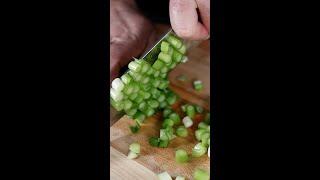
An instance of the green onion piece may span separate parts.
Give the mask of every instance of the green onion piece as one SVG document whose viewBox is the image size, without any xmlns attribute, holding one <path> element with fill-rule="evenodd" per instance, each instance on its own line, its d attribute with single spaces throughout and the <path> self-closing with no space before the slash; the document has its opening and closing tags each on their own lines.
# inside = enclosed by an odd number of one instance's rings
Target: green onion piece
<svg viewBox="0 0 320 180">
<path fill-rule="evenodd" d="M 181 108 L 183 112 L 187 112 L 186 111 L 188 104 L 184 104 L 186 105 L 182 105 Z"/>
<path fill-rule="evenodd" d="M 203 134 L 207 131 L 204 129 L 199 129 L 195 131 L 195 136 L 198 141 L 201 141 L 202 134 Z"/>
<path fill-rule="evenodd" d="M 134 121 L 135 120 L 139 120 L 137 121 L 142 122 L 144 121 L 146 117 L 141 111 L 137 111 L 133 116 Z"/>
<path fill-rule="evenodd" d="M 148 72 L 151 67 L 152 66 L 148 63 L 144 61 L 143 60 L 142 66 L 141 73 L 143 73 L 143 74 Z"/>
<path fill-rule="evenodd" d="M 186 107 L 186 111 L 187 117 L 188 115 L 191 119 L 194 118 L 195 114 L 195 109 L 193 105 L 189 105 Z"/>
<path fill-rule="evenodd" d="M 116 102 L 111 98 L 110 97 L 110 102 L 113 107 L 118 111 L 121 111 L 123 108 L 123 104 L 120 100 L 120 102 Z"/>
<path fill-rule="evenodd" d="M 147 117 L 148 117 L 152 116 L 155 112 L 156 111 L 152 108 L 148 107 L 144 112 Z"/>
<path fill-rule="evenodd" d="M 165 53 L 169 55 L 172 56 L 173 54 L 174 49 L 170 46 L 168 52 Z"/>
<path fill-rule="evenodd" d="M 163 113 L 163 117 L 167 117 L 171 114 L 172 110 L 168 108 L 164 109 Z"/>
<path fill-rule="evenodd" d="M 124 96 L 123 97 L 123 93 L 112 88 L 110 90 L 110 95 L 115 102 L 118 102 L 122 100 Z"/>
<path fill-rule="evenodd" d="M 166 172 L 163 172 L 157 175 L 159 180 L 172 180 L 171 176 Z"/>
<path fill-rule="evenodd" d="M 182 45 L 181 39 L 180 41 L 177 37 L 176 37 L 172 35 L 170 35 L 166 37 L 166 40 L 176 49 L 180 49 Z"/>
<path fill-rule="evenodd" d="M 176 162 L 180 163 L 184 163 L 188 161 L 189 159 L 188 155 L 186 151 L 182 149 L 178 149 L 175 153 L 175 158 Z"/>
<path fill-rule="evenodd" d="M 144 77 L 142 77 L 141 81 L 140 79 L 141 83 L 145 84 L 149 83 L 150 79 L 150 77 L 146 76 Z"/>
<path fill-rule="evenodd" d="M 158 99 L 158 102 L 162 103 L 160 102 L 165 102 L 167 104 L 164 100 L 166 99 L 164 98 L 166 98 L 164 94 L 162 94 L 158 97 L 157 101 Z"/>
<path fill-rule="evenodd" d="M 134 159 L 138 157 L 138 154 L 132 151 L 129 151 L 127 158 L 130 159 Z"/>
<path fill-rule="evenodd" d="M 141 89 L 144 91 L 148 91 L 153 87 L 149 84 L 140 84 Z"/>
<path fill-rule="evenodd" d="M 137 154 L 141 153 L 140 152 L 140 144 L 136 142 L 135 142 L 131 144 L 130 143 L 129 150 Z"/>
<path fill-rule="evenodd" d="M 168 137 L 167 130 L 165 129 L 160 129 L 160 134 L 159 139 L 162 140 L 169 140 L 169 135 Z"/>
<path fill-rule="evenodd" d="M 138 107 L 139 110 L 143 112 L 147 110 L 147 103 L 145 102 L 141 102 Z"/>
<path fill-rule="evenodd" d="M 154 147 L 158 147 L 159 145 L 159 143 L 160 139 L 156 137 L 150 137 L 149 140 L 149 144 Z"/>
<path fill-rule="evenodd" d="M 131 61 L 128 65 L 128 68 L 133 71 L 135 72 L 139 72 L 141 69 L 141 68 L 140 64 L 135 61 Z"/>
<path fill-rule="evenodd" d="M 136 93 L 131 93 L 133 94 L 129 95 L 129 99 L 133 101 L 138 97 L 138 94 Z"/>
<path fill-rule="evenodd" d="M 167 97 L 167 101 L 169 105 L 173 105 L 176 101 L 177 99 L 176 95 L 171 95 Z"/>
<path fill-rule="evenodd" d="M 199 143 L 197 144 L 196 144 L 194 148 L 192 150 L 192 156 L 195 157 L 199 157 L 203 155 L 207 152 L 207 148 L 200 143 Z"/>
<path fill-rule="evenodd" d="M 149 99 L 151 96 L 152 95 L 148 92 L 144 91 L 140 91 L 141 96 L 145 99 Z"/>
<path fill-rule="evenodd" d="M 136 114 L 137 110 L 136 108 L 133 108 L 129 110 L 125 110 L 126 114 L 130 116 L 134 116 Z"/>
<path fill-rule="evenodd" d="M 201 129 L 207 129 L 208 127 L 208 125 L 206 123 L 202 122 L 201 121 L 198 125 L 198 128 Z"/>
<path fill-rule="evenodd" d="M 129 84 L 125 86 L 124 91 L 123 89 L 124 94 L 129 95 L 131 95 L 133 93 L 134 89 L 133 85 L 131 84 Z"/>
<path fill-rule="evenodd" d="M 169 85 L 169 81 L 168 80 L 164 80 L 162 81 L 161 81 L 159 86 L 157 87 L 160 89 L 166 89 Z"/>
<path fill-rule="evenodd" d="M 131 83 L 129 82 L 131 82 L 133 78 L 127 73 L 126 73 L 122 75 L 121 78 L 122 82 L 127 85 Z"/>
<path fill-rule="evenodd" d="M 169 68 L 165 66 L 161 68 L 160 73 L 165 74 L 169 71 Z"/>
<path fill-rule="evenodd" d="M 193 124 L 193 122 L 191 118 L 187 116 L 185 117 L 184 117 L 182 121 L 183 121 L 184 126 L 187 128 L 191 127 Z"/>
<path fill-rule="evenodd" d="M 156 99 L 161 95 L 161 93 L 158 89 L 154 88 L 150 90 L 152 97 Z"/>
<path fill-rule="evenodd" d="M 174 69 L 176 67 L 177 63 L 174 62 L 170 64 L 169 69 Z"/>
<path fill-rule="evenodd" d="M 133 83 L 132 87 L 133 85 L 133 93 L 138 93 L 140 90 L 140 88 L 138 84 L 137 83 Z"/>
<path fill-rule="evenodd" d="M 160 140 L 159 142 L 159 146 L 157 147 L 166 148 L 169 144 L 169 140 Z"/>
<path fill-rule="evenodd" d="M 172 62 L 171 56 L 170 55 L 163 52 L 160 52 L 158 56 L 158 59 L 161 59 L 164 63 L 169 64 Z"/>
<path fill-rule="evenodd" d="M 210 174 L 206 171 L 202 169 L 196 169 L 194 173 L 193 172 L 193 176 L 194 180 L 209 180 L 210 178 Z"/>
<path fill-rule="evenodd" d="M 203 86 L 202 81 L 198 80 L 197 80 L 193 82 L 194 88 L 195 90 L 199 91 L 203 89 Z"/>
<path fill-rule="evenodd" d="M 188 133 L 187 129 L 183 126 L 179 126 L 176 130 L 176 134 L 181 137 L 187 137 Z"/>
<path fill-rule="evenodd" d="M 161 101 L 163 102 L 160 102 L 159 107 L 162 109 L 166 108 L 168 105 L 169 104 L 165 101 Z"/>
<path fill-rule="evenodd" d="M 154 69 L 150 67 L 147 73 L 145 74 L 149 75 L 152 75 L 154 73 Z"/>
<path fill-rule="evenodd" d="M 174 120 L 170 119 L 165 119 L 162 124 L 162 126 L 163 128 L 170 127 L 174 126 Z"/>
<path fill-rule="evenodd" d="M 154 64 L 152 66 L 154 69 L 159 71 L 159 70 L 165 66 L 163 60 L 162 62 L 159 58 L 158 60 L 156 60 Z"/>
<path fill-rule="evenodd" d="M 157 108 L 159 105 L 158 101 L 154 100 L 151 100 L 147 101 L 148 105 L 152 108 Z"/>
<path fill-rule="evenodd" d="M 201 142 L 203 146 L 208 147 L 209 146 L 208 143 L 208 139 L 210 139 L 210 133 L 206 132 L 207 133 L 203 133 L 201 136 Z"/>
<path fill-rule="evenodd" d="M 183 57 L 183 55 L 179 52 L 175 50 L 174 49 L 172 56 L 173 61 L 178 62 L 176 63 L 180 63 L 182 61 Z"/>
<path fill-rule="evenodd" d="M 127 100 L 123 101 L 123 106 L 124 110 L 129 110 L 133 105 L 133 104 L 130 100 Z"/>
<path fill-rule="evenodd" d="M 170 44 L 168 42 L 164 41 L 162 41 L 161 44 L 161 51 L 167 53 L 168 53 L 168 52 L 170 48 Z"/>
<path fill-rule="evenodd" d="M 130 129 L 133 134 L 137 133 L 139 131 L 140 127 L 139 125 L 134 125 L 136 126 L 129 126 Z"/>
<path fill-rule="evenodd" d="M 134 103 L 135 102 L 138 104 L 142 102 L 143 102 L 144 99 L 143 96 L 139 96 L 139 95 L 134 99 Z"/>
<path fill-rule="evenodd" d="M 160 71 L 159 70 L 155 70 L 153 74 L 153 75 L 155 78 L 160 76 Z"/>
<path fill-rule="evenodd" d="M 152 82 L 153 87 L 157 88 L 160 84 L 161 82 L 162 81 L 158 78 L 155 78 Z"/>
<path fill-rule="evenodd" d="M 174 179 L 177 180 L 185 180 L 185 177 L 181 176 L 178 176 Z"/>
<path fill-rule="evenodd" d="M 203 112 L 203 108 L 200 106 L 197 105 L 195 106 L 196 112 L 201 113 Z"/>
<path fill-rule="evenodd" d="M 117 91 L 122 91 L 124 87 L 124 84 L 120 78 L 117 78 L 113 80 L 111 84 L 112 88 Z"/>
<path fill-rule="evenodd" d="M 167 77 L 167 73 L 162 73 L 158 76 L 160 76 L 160 78 L 165 79 Z"/>
<path fill-rule="evenodd" d="M 187 56 L 183 56 L 181 62 L 184 63 L 185 63 L 189 60 Z"/>
<path fill-rule="evenodd" d="M 130 74 L 135 81 L 140 82 L 142 80 L 143 76 L 138 72 L 132 71 L 127 72 Z"/>
<path fill-rule="evenodd" d="M 187 49 L 186 50 L 186 45 L 184 43 L 178 50 L 181 54 L 185 54 Z"/>
<path fill-rule="evenodd" d="M 178 114 L 176 113 L 172 113 L 169 115 L 169 119 L 172 119 L 175 125 L 179 124 L 181 121 L 181 120 Z"/>
</svg>

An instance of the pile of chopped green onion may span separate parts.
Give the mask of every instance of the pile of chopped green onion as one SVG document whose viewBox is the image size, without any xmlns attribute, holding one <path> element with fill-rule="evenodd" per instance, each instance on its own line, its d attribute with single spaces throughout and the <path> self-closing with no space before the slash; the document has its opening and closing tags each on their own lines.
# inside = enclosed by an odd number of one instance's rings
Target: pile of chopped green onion
<svg viewBox="0 0 320 180">
<path fill-rule="evenodd" d="M 136 124 L 135 126 L 131 126 L 130 129 L 134 133 L 139 131 L 141 123 L 147 118 L 155 114 L 158 110 L 163 109 L 175 103 L 178 96 L 168 89 L 169 83 L 167 76 L 170 70 L 176 67 L 176 65 L 187 59 L 186 55 L 186 45 L 179 38 L 172 34 L 168 34 L 160 43 L 160 52 L 157 57 L 158 58 L 152 65 L 145 59 L 135 59 L 128 64 L 128 71 L 119 78 L 114 79 L 111 84 L 110 95 L 111 96 L 110 101 L 112 106 L 118 111 L 122 111 L 131 118 L 135 120 Z M 163 147 L 167 143 L 160 142 Z"/>
<path fill-rule="evenodd" d="M 207 124 L 208 120 L 207 121 L 203 121 L 198 124 L 198 128 L 195 132 L 195 138 L 200 142 L 196 144 L 192 151 L 192 156 L 195 157 L 199 157 L 203 155 L 208 151 L 208 157 L 210 157 L 210 124 Z M 207 119 L 209 115 L 210 116 L 209 112 L 206 116 Z"/>
</svg>

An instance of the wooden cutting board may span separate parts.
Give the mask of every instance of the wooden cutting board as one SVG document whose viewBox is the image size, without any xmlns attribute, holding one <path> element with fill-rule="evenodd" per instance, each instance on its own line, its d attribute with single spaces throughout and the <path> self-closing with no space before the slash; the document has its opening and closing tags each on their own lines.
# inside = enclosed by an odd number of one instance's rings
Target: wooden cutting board
<svg viewBox="0 0 320 180">
<path fill-rule="evenodd" d="M 189 130 L 189 136 L 185 138 L 176 137 L 171 143 L 168 148 L 156 148 L 149 145 L 147 140 L 152 136 L 159 136 L 159 131 L 161 124 L 161 113 L 147 119 L 138 134 L 132 134 L 127 126 L 135 124 L 132 120 L 127 117 L 117 113 L 111 108 L 110 135 L 110 165 L 111 179 L 116 180 L 128 179 L 132 180 L 136 179 L 157 180 L 156 174 L 166 171 L 173 177 L 180 175 L 184 176 L 188 179 L 192 179 L 192 174 L 195 168 L 198 167 L 208 170 L 210 169 L 210 160 L 207 155 L 199 158 L 193 158 L 189 163 L 183 164 L 179 164 L 175 162 L 175 149 L 185 149 L 189 154 L 196 143 L 194 135 L 194 130 Z M 197 46 L 191 49 L 188 53 L 189 61 L 176 67 L 169 75 L 170 83 L 170 87 L 175 93 L 179 95 L 181 99 L 178 103 L 187 102 L 197 104 L 208 110 L 210 109 L 210 58 L 209 41 L 204 41 Z M 139 142 L 141 146 L 141 154 L 137 159 L 131 160 L 127 159 L 128 147 L 133 142 Z M 192 83 L 195 80 L 201 80 L 204 84 L 204 89 L 199 92 L 194 90 Z M 189 79 L 185 82 L 181 82 L 176 78 L 182 74 L 186 75 Z M 158 29 L 166 30 L 166 27 L 158 26 Z"/>
</svg>

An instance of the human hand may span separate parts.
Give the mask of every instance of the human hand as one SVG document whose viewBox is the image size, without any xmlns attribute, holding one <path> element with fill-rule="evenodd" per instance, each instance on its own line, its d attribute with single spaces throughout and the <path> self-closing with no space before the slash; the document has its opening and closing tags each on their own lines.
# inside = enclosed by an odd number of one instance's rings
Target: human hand
<svg viewBox="0 0 320 180">
<path fill-rule="evenodd" d="M 152 25 L 138 10 L 134 0 L 111 0 L 110 3 L 110 83 L 114 79 L 119 75 L 120 68 L 128 64 L 132 57 L 136 57 L 140 55 L 144 50 L 147 46 L 155 40 L 155 35 L 154 30 Z"/>
<path fill-rule="evenodd" d="M 210 0 L 170 0 L 169 7 L 170 19 L 171 25 L 176 34 L 180 37 L 185 39 L 194 40 L 201 40 L 208 39 L 210 34 Z M 197 19 L 200 14 L 201 22 Z M 197 7 L 199 12 L 197 12 Z"/>
</svg>

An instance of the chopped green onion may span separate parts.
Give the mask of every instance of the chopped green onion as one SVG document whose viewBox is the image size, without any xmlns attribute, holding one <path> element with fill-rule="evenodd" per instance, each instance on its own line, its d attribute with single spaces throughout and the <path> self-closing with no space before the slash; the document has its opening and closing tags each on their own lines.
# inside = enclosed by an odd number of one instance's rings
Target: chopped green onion
<svg viewBox="0 0 320 180">
<path fill-rule="evenodd" d="M 169 69 L 174 69 L 176 67 L 177 63 L 174 62 L 170 64 Z"/>
<path fill-rule="evenodd" d="M 166 102 L 164 101 L 166 97 L 164 96 L 166 95 L 162 94 L 158 97 L 157 101 L 158 99 L 158 102 L 162 103 L 160 102 Z"/>
<path fill-rule="evenodd" d="M 168 106 L 168 103 L 166 101 L 162 101 L 162 103 L 161 101 L 159 107 L 162 109 Z"/>
<path fill-rule="evenodd" d="M 168 42 L 164 41 L 162 41 L 161 44 L 161 51 L 167 53 L 168 52 L 170 48 L 170 44 Z"/>
<path fill-rule="evenodd" d="M 128 68 L 133 71 L 135 72 L 139 72 L 141 69 L 141 68 L 140 64 L 135 61 L 131 61 L 128 65 Z"/>
<path fill-rule="evenodd" d="M 138 82 L 142 80 L 143 77 L 140 73 L 132 71 L 127 72 L 131 75 L 134 80 Z"/>
<path fill-rule="evenodd" d="M 152 75 L 154 73 L 154 69 L 153 68 L 149 68 L 148 72 L 145 74 L 150 75 Z"/>
<path fill-rule="evenodd" d="M 138 97 L 138 94 L 136 93 L 131 93 L 133 94 L 129 95 L 129 99 L 133 101 Z"/>
<path fill-rule="evenodd" d="M 195 114 L 195 110 L 194 106 L 190 105 L 189 104 L 186 108 L 186 112 L 187 116 L 191 117 L 189 118 L 194 118 Z"/>
<path fill-rule="evenodd" d="M 167 130 L 165 129 L 160 129 L 160 134 L 159 139 L 162 140 L 169 140 L 169 135 L 168 137 Z"/>
<path fill-rule="evenodd" d="M 129 110 L 125 110 L 126 114 L 130 116 L 132 116 L 136 114 L 137 110 L 138 109 L 133 108 Z"/>
<path fill-rule="evenodd" d="M 200 141 L 202 136 L 202 134 L 203 134 L 207 131 L 204 129 L 199 129 L 195 131 L 195 136 L 198 141 Z"/>
<path fill-rule="evenodd" d="M 198 80 L 197 80 L 193 82 L 194 88 L 195 90 L 199 91 L 203 89 L 203 86 L 202 81 Z"/>
<path fill-rule="evenodd" d="M 162 81 L 158 78 L 155 78 L 152 82 L 153 87 L 157 88 L 160 84 L 161 82 Z"/>
<path fill-rule="evenodd" d="M 177 37 L 176 37 L 172 35 L 168 35 L 166 38 L 167 41 L 176 49 L 180 49 L 182 45 L 181 39 L 180 41 Z"/>
<path fill-rule="evenodd" d="M 178 50 L 181 54 L 185 54 L 186 52 L 186 45 L 184 43 Z"/>
<path fill-rule="evenodd" d="M 173 60 L 178 63 L 180 63 L 182 61 L 183 55 L 177 51 L 174 50 L 172 56 Z"/>
<path fill-rule="evenodd" d="M 181 106 L 181 110 L 184 112 L 186 112 L 186 111 L 188 104 L 183 105 Z"/>
<path fill-rule="evenodd" d="M 133 105 L 133 104 L 130 100 L 126 100 L 123 102 L 123 106 L 124 110 L 129 110 Z"/>
<path fill-rule="evenodd" d="M 202 122 L 201 121 L 198 125 L 198 128 L 201 129 L 207 129 L 208 127 L 208 125 L 206 123 Z"/>
<path fill-rule="evenodd" d="M 171 56 L 163 52 L 160 52 L 158 56 L 158 59 L 161 59 L 164 63 L 169 64 L 172 62 Z"/>
<path fill-rule="evenodd" d="M 168 108 L 166 108 L 165 110 L 164 108 L 163 115 L 165 117 L 167 117 L 171 114 L 172 110 Z"/>
<path fill-rule="evenodd" d="M 138 122 L 143 122 L 144 121 L 146 117 L 142 112 L 138 111 L 137 111 L 133 117 L 133 119 L 140 121 Z"/>
<path fill-rule="evenodd" d="M 172 113 L 169 115 L 169 119 L 172 119 L 175 125 L 179 124 L 181 121 L 181 120 L 178 114 L 176 113 Z"/>
<path fill-rule="evenodd" d="M 139 95 L 134 99 L 134 103 L 135 102 L 138 104 L 142 102 L 143 102 L 144 99 L 143 96 L 139 96 Z"/>
<path fill-rule="evenodd" d="M 129 152 L 127 158 L 130 159 L 134 159 L 138 157 L 138 154 L 134 152 L 130 151 Z"/>
<path fill-rule="evenodd" d="M 163 73 L 159 75 L 161 77 L 159 78 L 165 79 L 167 77 L 167 73 Z"/>
<path fill-rule="evenodd" d="M 161 94 L 161 91 L 157 90 L 159 89 L 154 88 L 152 90 L 151 88 L 151 93 L 153 98 L 157 99 Z"/>
<path fill-rule="evenodd" d="M 159 142 L 159 146 L 157 147 L 166 148 L 169 144 L 169 140 L 160 140 Z"/>
<path fill-rule="evenodd" d="M 184 63 L 185 63 L 189 60 L 187 56 L 183 56 L 181 62 Z"/>
<path fill-rule="evenodd" d="M 160 84 L 158 88 L 160 89 L 164 89 L 168 87 L 169 85 L 169 81 L 168 80 L 164 80 L 160 82 Z"/>
<path fill-rule="evenodd" d="M 183 121 L 184 126 L 187 128 L 191 127 L 193 124 L 193 122 L 191 118 L 187 116 L 185 117 L 184 117 L 182 121 Z"/>
<path fill-rule="evenodd" d="M 122 91 L 124 87 L 124 83 L 122 82 L 120 78 L 117 78 L 113 80 L 111 84 L 112 88 L 117 91 Z"/>
<path fill-rule="evenodd" d="M 210 178 L 210 174 L 206 171 L 202 169 L 196 169 L 194 173 L 193 172 L 193 176 L 194 180 L 209 180 Z"/>
<path fill-rule="evenodd" d="M 210 133 L 206 132 L 207 133 L 203 133 L 201 136 L 201 142 L 203 146 L 207 147 L 208 145 L 208 139 L 210 139 Z"/>
<path fill-rule="evenodd" d="M 133 134 L 137 133 L 139 131 L 140 127 L 139 125 L 134 125 L 136 126 L 129 126 L 130 129 Z"/>
<path fill-rule="evenodd" d="M 160 139 L 156 137 L 150 137 L 149 140 L 149 144 L 154 147 L 158 147 L 159 145 L 159 143 Z"/>
<path fill-rule="evenodd" d="M 172 127 L 174 124 L 174 120 L 170 119 L 165 119 L 162 124 L 163 129 L 164 128 L 170 126 L 168 127 Z"/>
<path fill-rule="evenodd" d="M 141 82 L 141 83 L 146 84 L 150 81 L 150 77 L 146 76 L 147 77 L 142 77 Z"/>
<path fill-rule="evenodd" d="M 197 144 L 196 144 L 194 148 L 192 150 L 192 156 L 195 157 L 199 157 L 203 155 L 207 152 L 207 148 L 200 143 L 199 143 Z"/>
<path fill-rule="evenodd" d="M 140 144 L 136 142 L 131 144 L 130 143 L 129 150 L 137 154 L 141 153 L 140 152 Z"/>
<path fill-rule="evenodd" d="M 112 88 L 110 90 L 110 95 L 115 102 L 118 102 L 122 100 L 124 96 L 123 97 L 123 93 Z"/>
<path fill-rule="evenodd" d="M 188 161 L 189 159 L 188 155 L 186 151 L 182 149 L 178 149 L 175 154 L 175 158 L 176 162 L 180 163 L 184 163 Z"/>
<path fill-rule="evenodd" d="M 144 112 L 147 108 L 147 103 L 145 102 L 141 102 L 138 107 L 138 109 Z"/>
<path fill-rule="evenodd" d="M 166 172 L 163 172 L 157 175 L 159 180 L 172 180 L 171 176 L 165 171 Z"/>
<path fill-rule="evenodd" d="M 148 117 L 152 116 L 155 112 L 156 111 L 152 108 L 148 107 L 144 112 L 147 117 Z"/>
<path fill-rule="evenodd" d="M 154 64 L 152 66 L 154 69 L 159 71 L 160 69 L 164 67 L 164 62 L 159 59 L 157 60 L 156 60 Z"/>
<path fill-rule="evenodd" d="M 176 134 L 181 137 L 187 137 L 188 133 L 187 129 L 183 126 L 179 126 L 176 130 Z"/>
<path fill-rule="evenodd" d="M 161 68 L 160 73 L 165 74 L 169 71 L 169 68 L 165 66 Z"/>
<path fill-rule="evenodd" d="M 201 113 L 203 112 L 203 108 L 200 106 L 196 105 L 195 108 L 196 108 L 196 112 Z"/>
<path fill-rule="evenodd" d="M 129 82 L 131 82 L 133 78 L 127 73 L 125 73 L 125 74 L 121 76 L 121 79 L 123 83 L 127 85 L 131 83 Z"/>
<path fill-rule="evenodd" d="M 155 100 L 151 100 L 147 101 L 148 105 L 152 108 L 157 108 L 159 106 L 159 102 Z"/>
<path fill-rule="evenodd" d="M 167 97 L 167 101 L 169 105 L 173 105 L 175 103 L 177 99 L 176 95 L 172 95 Z"/>
<path fill-rule="evenodd" d="M 113 107 L 118 111 L 121 111 L 123 108 L 123 104 L 120 100 L 120 102 L 116 102 L 111 98 L 110 97 L 110 102 Z"/>
<path fill-rule="evenodd" d="M 160 76 L 160 71 L 159 70 L 155 70 L 153 74 L 153 75 L 155 78 Z M 161 68 L 160 67 L 160 69 L 161 69 Z"/>
</svg>

